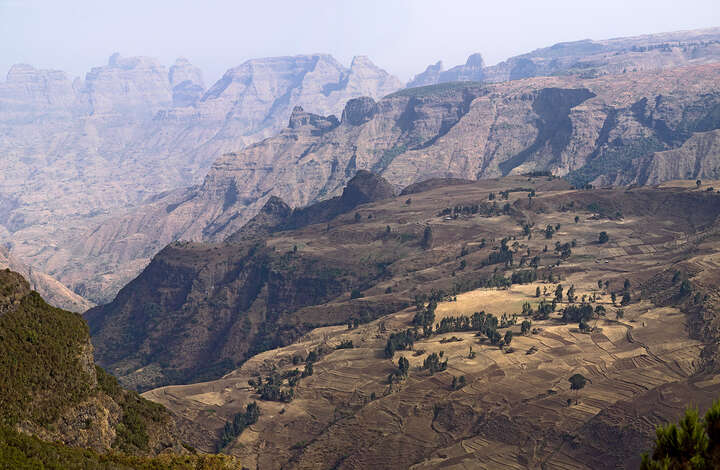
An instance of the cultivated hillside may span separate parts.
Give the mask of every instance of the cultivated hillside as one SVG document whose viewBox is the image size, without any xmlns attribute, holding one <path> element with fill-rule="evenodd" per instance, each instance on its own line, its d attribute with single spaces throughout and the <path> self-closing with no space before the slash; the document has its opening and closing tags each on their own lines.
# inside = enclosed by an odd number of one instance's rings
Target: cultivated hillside
<svg viewBox="0 0 720 470">
<path fill-rule="evenodd" d="M 243 366 L 211 382 L 160 388 L 145 393 L 220 437 L 224 424 L 256 399 L 264 411 L 258 422 L 243 432 L 229 435 L 224 448 L 251 468 L 431 468 L 439 466 L 596 469 L 633 466 L 654 435 L 654 426 L 679 415 L 690 401 L 704 407 L 720 393 L 717 364 L 720 194 L 707 183 L 688 181 L 655 188 L 571 190 L 563 179 L 541 176 L 513 176 L 476 182 L 437 180 L 407 190 L 402 196 L 371 201 L 331 218 L 300 218 L 300 213 L 330 214 L 317 208 L 291 212 L 276 199 L 231 242 L 170 245 L 110 304 L 88 314 L 101 360 L 126 383 L 143 388 L 155 382 L 209 378 L 196 373 L 214 364 L 216 375 L 234 362 Z M 587 378 L 583 390 L 572 391 L 569 380 L 575 373 Z"/>
</svg>

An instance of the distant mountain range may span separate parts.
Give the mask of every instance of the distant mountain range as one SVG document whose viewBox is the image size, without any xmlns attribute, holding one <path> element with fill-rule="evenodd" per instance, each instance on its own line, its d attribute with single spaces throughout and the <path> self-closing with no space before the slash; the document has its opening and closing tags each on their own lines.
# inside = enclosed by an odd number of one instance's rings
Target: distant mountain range
<svg viewBox="0 0 720 470">
<path fill-rule="evenodd" d="M 17 259 L 53 276 L 93 302 L 106 302 L 168 242 L 178 239 L 217 239 L 235 230 L 256 213 L 270 195 L 281 195 L 290 205 L 303 205 L 336 195 L 358 168 L 379 172 L 397 187 L 434 176 L 489 177 L 531 170 L 550 171 L 580 184 L 647 184 L 673 178 L 711 177 L 717 173 L 718 68 L 707 64 L 720 60 L 720 28 L 610 40 L 563 43 L 486 67 L 479 53 L 471 56 L 466 64 L 443 71 L 441 63 L 430 67 L 407 86 L 443 84 L 391 94 L 404 85 L 363 57 L 355 57 L 349 69 L 325 54 L 250 60 L 231 70 L 207 90 L 199 70 L 183 58 L 168 68 L 153 59 L 112 56 L 105 66 L 93 68 L 82 81 L 62 72 L 38 70 L 26 65 L 13 66 L 0 90 L 0 239 Z"/>
<path fill-rule="evenodd" d="M 619 73 L 656 70 L 683 65 L 712 63 L 720 60 L 720 27 L 699 30 L 683 31 L 595 41 L 590 39 L 560 43 L 511 58 L 492 66 L 486 66 L 480 53 L 471 55 L 465 64 L 445 70 L 441 61 L 428 66 L 425 71 L 415 76 L 408 84 L 407 88 L 457 81 L 481 81 L 498 82 L 532 77 L 575 74 L 587 78 Z"/>
</svg>

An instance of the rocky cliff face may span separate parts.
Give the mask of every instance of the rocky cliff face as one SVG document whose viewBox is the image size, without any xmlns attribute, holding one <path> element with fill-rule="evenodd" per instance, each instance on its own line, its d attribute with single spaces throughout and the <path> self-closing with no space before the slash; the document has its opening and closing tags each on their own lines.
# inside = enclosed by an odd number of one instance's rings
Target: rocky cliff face
<svg viewBox="0 0 720 470">
<path fill-rule="evenodd" d="M 65 254 L 68 241 L 81 236 L 79 231 L 100 224 L 109 213 L 127 210 L 156 195 L 199 182 L 212 162 L 219 156 L 277 132 L 286 125 L 296 105 L 323 115 L 341 114 L 346 100 L 365 95 L 379 98 L 402 87 L 401 83 L 363 57 L 356 57 L 348 69 L 327 55 L 254 59 L 228 71 L 224 77 L 206 91 L 200 70 L 185 59 L 179 59 L 169 69 L 154 59 L 143 57 L 124 58 L 115 53 L 106 65 L 93 68 L 83 80 L 72 80 L 62 71 L 38 70 L 26 65 L 14 65 L 0 89 L 0 215 L 0 235 L 17 257 L 61 278 L 76 290 L 97 299 L 103 298 L 90 282 L 84 287 L 59 274 L 71 260 Z"/>
<path fill-rule="evenodd" d="M 650 184 L 670 178 L 718 178 L 712 143 L 717 141 L 719 99 L 719 64 L 666 71 L 663 75 L 636 73 L 590 79 L 571 77 L 547 77 L 487 85 L 455 83 L 400 91 L 379 101 L 364 97 L 347 103 L 341 122 L 296 109 L 289 126 L 278 135 L 216 160 L 202 185 L 182 194 L 158 199 L 135 214 L 111 220 L 86 238 L 71 256 L 94 263 L 121 266 L 122 276 L 134 262 L 147 262 L 150 254 L 175 239 L 220 240 L 232 234 L 261 209 L 270 196 L 278 196 L 294 208 L 340 195 L 347 181 L 360 169 L 382 174 L 396 189 L 429 178 L 486 178 L 541 170 L 567 177 L 577 185 L 616 183 Z M 670 164 L 680 155 L 688 161 Z M 143 240 L 143 244 L 133 245 L 127 240 Z"/>
<path fill-rule="evenodd" d="M 720 28 L 656 34 L 599 41 L 588 40 L 560 43 L 511 58 L 494 66 L 485 67 L 480 54 L 472 54 L 466 63 L 444 71 L 440 62 L 430 66 L 422 73 L 415 76 L 406 86 L 412 87 L 457 81 L 482 81 L 496 82 L 533 77 L 574 74 L 590 77 L 630 72 L 657 70 L 694 64 L 714 63 L 720 61 Z"/>
</svg>

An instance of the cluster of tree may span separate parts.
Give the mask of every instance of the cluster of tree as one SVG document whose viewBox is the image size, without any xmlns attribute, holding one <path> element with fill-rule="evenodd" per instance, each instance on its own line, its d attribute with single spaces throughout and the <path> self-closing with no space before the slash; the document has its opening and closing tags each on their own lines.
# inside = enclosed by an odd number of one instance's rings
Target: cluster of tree
<svg viewBox="0 0 720 470">
<path fill-rule="evenodd" d="M 512 284 L 525 284 L 530 283 L 536 281 L 538 277 L 536 269 L 529 269 L 525 270 L 521 270 L 513 272 L 510 279 Z"/>
<path fill-rule="evenodd" d="M 703 418 L 699 417 L 698 409 L 688 408 L 677 425 L 673 423 L 658 427 L 656 431 L 655 447 L 651 455 L 646 453 L 642 455 L 641 470 L 692 469 L 715 469 L 720 468 L 720 401 L 716 401 L 707 412 Z"/>
<path fill-rule="evenodd" d="M 276 373 L 271 374 L 264 379 L 261 376 L 256 379 L 251 379 L 247 382 L 260 396 L 261 400 L 284 402 L 290 402 L 294 397 L 294 387 L 300 379 L 301 374 L 298 368 L 280 375 Z"/>
<path fill-rule="evenodd" d="M 560 244 L 560 242 L 556 242 L 555 248 L 555 252 L 559 255 L 561 259 L 565 259 L 569 258 L 572 253 L 571 248 L 575 242 Z"/>
<path fill-rule="evenodd" d="M 548 302 L 544 299 L 539 302 L 539 303 L 534 311 L 530 308 L 527 314 L 536 320 L 544 320 L 548 319 L 551 313 L 555 311 L 557 302 L 554 298 L 552 302 Z"/>
<path fill-rule="evenodd" d="M 579 305 L 568 305 L 563 311 L 562 320 L 566 322 L 578 322 L 580 330 L 585 331 L 590 330 L 590 327 L 588 323 L 594 316 L 596 320 L 606 315 L 606 310 L 604 306 L 600 305 L 595 306 L 595 308 L 589 303 L 584 302 Z"/>
<path fill-rule="evenodd" d="M 583 303 L 579 305 L 569 305 L 562 310 L 562 320 L 567 323 L 577 323 L 590 321 L 594 315 L 595 311 L 590 303 Z"/>
<path fill-rule="evenodd" d="M 336 351 L 337 350 L 344 349 L 350 349 L 354 348 L 354 346 L 352 340 L 343 340 L 339 345 L 335 346 Z"/>
<path fill-rule="evenodd" d="M 632 300 L 630 292 L 631 282 L 626 278 L 623 285 L 623 289 L 621 292 L 622 296 L 620 302 L 622 306 L 628 305 Z M 617 299 L 617 293 L 612 291 L 611 296 L 611 300 L 614 306 Z"/>
<path fill-rule="evenodd" d="M 219 448 L 220 451 L 238 436 L 240 436 L 245 428 L 257 422 L 260 415 L 260 409 L 256 402 L 251 402 L 246 407 L 245 412 L 238 413 L 234 416 L 232 421 L 226 422 L 223 431 Z"/>
<path fill-rule="evenodd" d="M 437 307 L 437 302 L 433 297 L 431 299 L 426 307 L 420 309 L 415 315 L 413 319 L 413 325 L 423 328 L 423 334 L 428 337 L 432 332 L 433 327 L 435 320 L 435 311 Z"/>
<path fill-rule="evenodd" d="M 305 360 L 305 366 L 302 372 L 297 368 L 280 374 L 275 372 L 264 378 L 260 375 L 255 379 L 251 379 L 247 382 L 260 396 L 261 400 L 284 402 L 290 402 L 294 398 L 295 388 L 301 379 L 313 375 L 314 371 L 314 364 L 323 353 L 329 352 L 321 347 L 310 352 Z M 336 349 L 352 348 L 353 346 L 351 341 L 343 341 Z M 293 358 L 293 364 L 296 365 L 302 362 L 302 357 L 295 355 Z"/>
<path fill-rule="evenodd" d="M 484 335 L 491 331 L 497 330 L 500 325 L 499 319 L 492 314 L 483 312 L 476 312 L 471 316 L 462 315 L 458 316 L 452 316 L 443 318 L 436 326 L 435 333 L 440 334 L 451 332 L 476 331 Z"/>
<path fill-rule="evenodd" d="M 488 258 L 483 264 L 483 266 L 498 264 L 505 264 L 505 266 L 513 266 L 513 253 L 507 243 L 509 240 L 509 238 L 503 238 L 501 241 L 500 251 L 494 251 L 489 254 Z"/>
<path fill-rule="evenodd" d="M 522 174 L 522 176 L 531 177 L 551 177 L 553 176 L 551 172 L 546 170 L 537 170 L 528 172 Z"/>
<path fill-rule="evenodd" d="M 398 361 L 398 368 L 390 373 L 388 379 L 388 383 L 397 383 L 407 378 L 409 373 L 410 365 L 408 360 L 404 357 L 400 357 Z"/>
<path fill-rule="evenodd" d="M 426 357 L 423 363 L 422 369 L 428 370 L 432 376 L 436 372 L 438 372 L 446 370 L 448 361 L 446 360 L 442 362 L 440 361 L 444 354 L 441 350 L 440 354 L 436 353 L 433 353 Z"/>
<path fill-rule="evenodd" d="M 466 377 L 463 375 L 459 377 L 453 376 L 452 384 L 451 386 L 452 390 L 458 390 L 462 388 L 466 385 Z"/>
<path fill-rule="evenodd" d="M 384 351 L 385 357 L 390 358 L 394 356 L 395 351 L 411 349 L 414 343 L 419 337 L 417 329 L 407 329 L 406 331 L 398 333 L 391 334 L 386 343 L 386 346 Z"/>
<path fill-rule="evenodd" d="M 469 204 L 467 205 L 457 205 L 452 208 L 446 208 L 439 212 L 437 216 L 451 216 L 455 219 L 461 215 L 472 215 L 477 214 L 480 209 L 480 204 Z"/>
</svg>

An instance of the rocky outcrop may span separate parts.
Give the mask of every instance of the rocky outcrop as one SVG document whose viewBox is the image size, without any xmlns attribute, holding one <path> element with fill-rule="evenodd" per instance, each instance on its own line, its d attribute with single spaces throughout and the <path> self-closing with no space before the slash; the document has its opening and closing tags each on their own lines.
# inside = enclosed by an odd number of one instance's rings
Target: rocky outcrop
<svg viewBox="0 0 720 470">
<path fill-rule="evenodd" d="M 432 85 L 440 83 L 440 76 L 443 70 L 443 62 L 439 61 L 434 64 L 428 65 L 426 69 L 422 73 L 415 75 L 413 79 L 407 84 L 407 88 L 411 88 Z"/>
<path fill-rule="evenodd" d="M 354 99 L 348 101 L 342 115 L 342 122 L 344 122 L 354 126 L 359 126 L 372 119 L 378 111 L 378 107 L 375 101 L 369 97 L 363 97 Z"/>
</svg>

